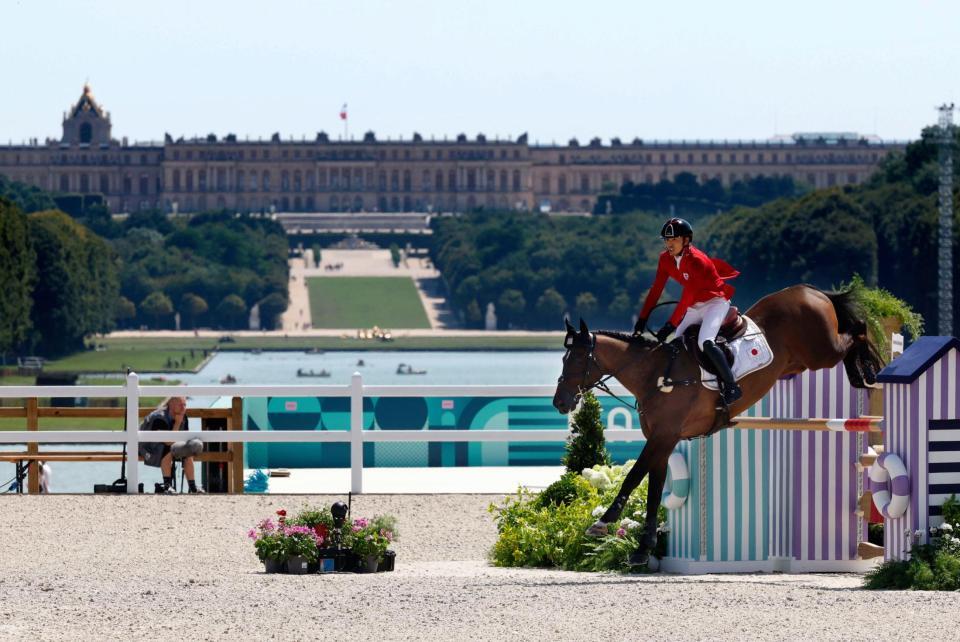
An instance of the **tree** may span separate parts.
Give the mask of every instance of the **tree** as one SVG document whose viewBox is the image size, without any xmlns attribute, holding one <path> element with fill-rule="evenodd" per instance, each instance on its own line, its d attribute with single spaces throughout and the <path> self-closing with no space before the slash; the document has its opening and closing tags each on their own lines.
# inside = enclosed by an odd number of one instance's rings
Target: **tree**
<svg viewBox="0 0 960 642">
<path fill-rule="evenodd" d="M 513 289 L 505 289 L 498 299 L 496 308 L 499 314 L 504 320 L 506 324 L 520 319 L 526 307 L 526 301 L 521 291 Z"/>
<path fill-rule="evenodd" d="M 572 416 L 571 427 L 571 434 L 567 441 L 565 448 L 567 453 L 563 458 L 562 462 L 568 471 L 578 473 L 587 468 L 591 468 L 595 465 L 610 465 L 610 456 L 605 447 L 604 428 L 601 421 L 601 405 L 592 392 L 588 391 L 583 394 L 580 404 Z"/>
<path fill-rule="evenodd" d="M 197 319 L 208 311 L 208 303 L 201 297 L 192 293 L 187 293 L 182 296 L 179 310 L 181 314 L 185 316 L 188 321 L 191 328 L 196 328 Z"/>
<path fill-rule="evenodd" d="M 566 306 L 566 302 L 560 293 L 555 288 L 548 288 L 537 300 L 535 307 L 540 323 L 548 327 L 559 327 L 561 323 Z"/>
<path fill-rule="evenodd" d="M 288 306 L 288 300 L 276 292 L 265 297 L 258 303 L 260 312 L 261 326 L 265 329 L 272 330 L 277 328 L 279 319 Z"/>
<path fill-rule="evenodd" d="M 630 298 L 624 291 L 615 296 L 608 307 L 608 314 L 611 318 L 621 321 L 620 325 L 624 326 L 628 325 L 630 319 L 637 311 Z"/>
<path fill-rule="evenodd" d="M 479 305 L 475 299 L 470 301 L 466 308 L 466 322 L 469 327 L 483 327 L 484 318 Z"/>
<path fill-rule="evenodd" d="M 589 319 L 598 310 L 598 302 L 595 296 L 590 292 L 582 292 L 577 295 L 575 306 L 576 305 L 577 314 L 584 319 Z"/>
<path fill-rule="evenodd" d="M 83 348 L 83 338 L 89 333 L 109 331 L 114 325 L 114 306 L 119 294 L 119 286 L 114 256 L 109 245 L 105 241 L 65 214 L 57 211 L 46 211 L 32 214 L 27 218 L 37 261 L 37 281 L 34 289 L 33 328 L 32 342 L 44 355 L 55 356 Z"/>
<path fill-rule="evenodd" d="M 130 300 L 123 296 L 119 296 L 114 309 L 114 317 L 118 326 L 124 327 L 135 319 L 137 312 L 136 305 Z"/>
<path fill-rule="evenodd" d="M 235 294 L 231 294 L 223 298 L 216 308 L 217 321 L 220 327 L 235 329 L 243 326 L 246 320 L 247 308 L 242 298 Z"/>
<path fill-rule="evenodd" d="M 391 259 L 395 268 L 399 266 L 401 259 L 401 254 L 399 248 L 395 243 L 391 243 L 389 250 L 391 255 Z"/>
<path fill-rule="evenodd" d="M 154 325 L 155 329 L 161 329 L 161 319 L 170 316 L 174 311 L 173 304 L 168 296 L 164 293 L 160 291 L 155 291 L 150 294 L 141 302 L 140 307 L 141 311 L 154 319 Z"/>
<path fill-rule="evenodd" d="M 31 326 L 32 291 L 36 275 L 35 255 L 29 237 L 27 217 L 10 201 L 0 197 L 0 283 L 4 284 L 3 296 L 0 296 L 0 354 L 14 350 L 26 340 Z"/>
<path fill-rule="evenodd" d="M 321 263 L 322 249 L 319 244 L 314 244 L 312 247 L 314 264 L 316 268 L 319 268 Z"/>
</svg>

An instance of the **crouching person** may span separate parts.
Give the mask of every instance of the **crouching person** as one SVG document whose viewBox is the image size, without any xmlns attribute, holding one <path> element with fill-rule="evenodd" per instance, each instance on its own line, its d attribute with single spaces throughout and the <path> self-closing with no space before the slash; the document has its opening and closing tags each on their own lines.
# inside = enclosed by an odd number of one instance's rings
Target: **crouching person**
<svg viewBox="0 0 960 642">
<path fill-rule="evenodd" d="M 200 493 L 204 491 L 198 488 L 195 481 L 194 456 L 203 451 L 203 443 L 197 439 L 170 443 L 156 442 L 144 442 L 139 444 L 139 453 L 143 458 L 146 465 L 160 467 L 163 479 L 163 493 L 175 493 L 172 469 L 174 460 L 182 461 L 190 493 Z M 141 425 L 139 430 L 156 430 L 171 431 L 188 430 L 188 419 L 186 415 L 186 399 L 182 397 L 170 397 L 163 401 L 156 410 L 147 415 Z"/>
</svg>

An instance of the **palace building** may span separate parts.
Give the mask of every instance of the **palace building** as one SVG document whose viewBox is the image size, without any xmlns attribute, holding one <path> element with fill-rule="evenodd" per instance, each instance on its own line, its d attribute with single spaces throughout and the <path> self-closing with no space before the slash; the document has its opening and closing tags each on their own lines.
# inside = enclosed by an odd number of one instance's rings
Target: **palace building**
<svg viewBox="0 0 960 642">
<path fill-rule="evenodd" d="M 526 133 L 510 142 L 462 135 L 453 140 L 426 140 L 418 134 L 407 140 L 377 140 L 372 131 L 359 140 L 333 140 L 321 131 L 314 140 L 283 140 L 276 133 L 267 141 L 240 140 L 234 135 L 185 140 L 166 136 L 163 143 L 130 143 L 113 138 L 110 117 L 85 86 L 79 99 L 63 117 L 61 139 L 0 146 L 0 175 L 58 193 L 102 194 L 114 213 L 156 208 L 169 212 L 192 212 L 224 207 L 235 211 L 323 212 L 446 212 L 485 208 L 563 211 L 590 211 L 598 194 L 618 187 L 625 182 L 655 183 L 687 171 L 703 182 L 716 178 L 726 185 L 757 176 L 788 176 L 817 188 L 862 183 L 885 155 L 906 145 L 852 134 L 797 134 L 765 141 L 611 141 L 605 145 L 597 138 L 584 145 L 572 140 L 563 146 L 529 144 Z"/>
</svg>

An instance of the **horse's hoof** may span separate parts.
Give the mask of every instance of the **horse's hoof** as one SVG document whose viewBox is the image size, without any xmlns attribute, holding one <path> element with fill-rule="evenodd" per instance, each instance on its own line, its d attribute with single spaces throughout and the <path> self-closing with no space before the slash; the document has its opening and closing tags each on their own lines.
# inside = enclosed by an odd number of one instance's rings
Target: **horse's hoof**
<svg viewBox="0 0 960 642">
<path fill-rule="evenodd" d="M 645 551 L 641 551 L 637 550 L 630 554 L 627 560 L 628 565 L 633 568 L 643 567 L 648 564 L 650 557 L 649 552 Z"/>
<path fill-rule="evenodd" d="M 589 537 L 605 537 L 608 533 L 607 524 L 599 520 L 598 520 L 585 531 L 585 535 Z"/>
</svg>

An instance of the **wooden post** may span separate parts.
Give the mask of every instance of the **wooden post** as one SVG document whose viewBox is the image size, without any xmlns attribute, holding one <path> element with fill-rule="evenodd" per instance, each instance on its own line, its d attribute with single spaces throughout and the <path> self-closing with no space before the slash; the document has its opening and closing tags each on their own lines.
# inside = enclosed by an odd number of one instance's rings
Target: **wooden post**
<svg viewBox="0 0 960 642">
<path fill-rule="evenodd" d="M 244 490 L 244 446 L 242 442 L 229 443 L 229 448 L 232 453 L 231 461 L 229 465 L 228 480 L 228 487 L 231 493 L 243 494 Z M 231 407 L 231 415 L 228 421 L 228 430 L 243 430 L 243 409 L 242 398 L 238 397 L 233 397 Z"/>
<path fill-rule="evenodd" d="M 29 431 L 39 431 L 38 410 L 38 398 L 28 398 L 26 401 L 26 429 Z M 37 459 L 31 459 L 28 464 L 28 494 L 39 494 L 40 490 L 39 465 Z M 38 442 L 31 442 L 27 444 L 27 454 L 35 456 L 39 453 Z"/>
</svg>

